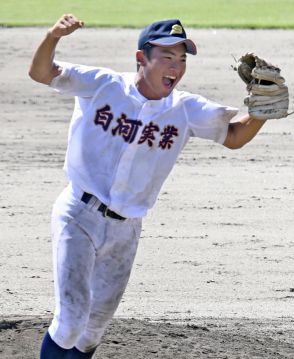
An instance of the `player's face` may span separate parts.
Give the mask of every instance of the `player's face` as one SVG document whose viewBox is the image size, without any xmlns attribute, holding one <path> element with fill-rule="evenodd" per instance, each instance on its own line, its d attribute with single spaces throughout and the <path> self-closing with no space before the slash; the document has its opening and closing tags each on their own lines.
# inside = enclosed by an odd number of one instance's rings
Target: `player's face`
<svg viewBox="0 0 294 359">
<path fill-rule="evenodd" d="M 138 89 L 142 95 L 151 100 L 156 100 L 168 96 L 184 75 L 186 68 L 186 49 L 184 44 L 180 44 L 172 47 L 161 47 L 157 46 L 152 49 L 149 59 L 145 56 L 143 66 L 140 66 L 137 83 Z"/>
</svg>

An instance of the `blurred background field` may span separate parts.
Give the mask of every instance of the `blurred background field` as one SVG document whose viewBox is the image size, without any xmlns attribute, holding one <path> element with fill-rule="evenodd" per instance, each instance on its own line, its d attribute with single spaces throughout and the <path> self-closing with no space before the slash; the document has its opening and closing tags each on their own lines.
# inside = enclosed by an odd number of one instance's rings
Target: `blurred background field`
<svg viewBox="0 0 294 359">
<path fill-rule="evenodd" d="M 204 0 L 183 0 L 179 1 L 167 0 L 150 0 L 142 2 L 135 0 L 31 0 L 0 0 L 0 26 L 49 26 L 64 13 L 72 13 L 84 20 L 87 26 L 100 27 L 142 27 L 151 22 L 160 19 L 177 17 L 188 27 L 211 28 L 294 28 L 294 0 Z"/>
</svg>

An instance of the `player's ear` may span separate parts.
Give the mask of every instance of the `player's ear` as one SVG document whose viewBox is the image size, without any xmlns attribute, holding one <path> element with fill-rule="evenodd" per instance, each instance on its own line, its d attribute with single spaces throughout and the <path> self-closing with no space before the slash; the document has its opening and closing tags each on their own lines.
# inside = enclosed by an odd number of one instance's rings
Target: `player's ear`
<svg viewBox="0 0 294 359">
<path fill-rule="evenodd" d="M 142 50 L 138 50 L 136 53 L 136 61 L 139 66 L 145 66 L 146 62 L 146 58 L 144 52 Z"/>
</svg>

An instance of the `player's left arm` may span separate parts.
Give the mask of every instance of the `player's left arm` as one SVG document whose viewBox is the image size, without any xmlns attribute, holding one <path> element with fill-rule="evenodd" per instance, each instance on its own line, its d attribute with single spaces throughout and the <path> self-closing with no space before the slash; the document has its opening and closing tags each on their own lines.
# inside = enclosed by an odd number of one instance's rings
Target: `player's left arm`
<svg viewBox="0 0 294 359">
<path fill-rule="evenodd" d="M 226 138 L 223 144 L 226 147 L 232 149 L 237 149 L 242 147 L 253 139 L 262 127 L 267 120 L 257 120 L 252 118 L 248 115 L 245 115 L 237 121 L 229 124 L 228 131 Z"/>
</svg>

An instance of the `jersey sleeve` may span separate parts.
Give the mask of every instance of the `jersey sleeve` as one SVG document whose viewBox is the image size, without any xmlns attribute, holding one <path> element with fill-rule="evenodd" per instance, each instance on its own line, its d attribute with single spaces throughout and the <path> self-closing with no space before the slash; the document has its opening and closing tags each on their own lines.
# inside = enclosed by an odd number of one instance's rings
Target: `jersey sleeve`
<svg viewBox="0 0 294 359">
<path fill-rule="evenodd" d="M 229 124 L 232 118 L 238 113 L 238 109 L 233 107 L 225 106 L 219 104 L 208 100 L 200 96 L 191 97 L 184 102 L 184 103 L 188 125 L 190 132 L 190 136 L 208 139 L 223 144 L 226 138 Z"/>
<path fill-rule="evenodd" d="M 73 64 L 65 62 L 55 61 L 56 65 L 62 68 L 62 73 L 53 79 L 49 86 L 61 93 L 69 96 L 88 97 L 92 97 L 96 91 L 108 81 L 111 76 L 111 70 L 104 68 L 94 67 L 82 65 Z"/>
</svg>

